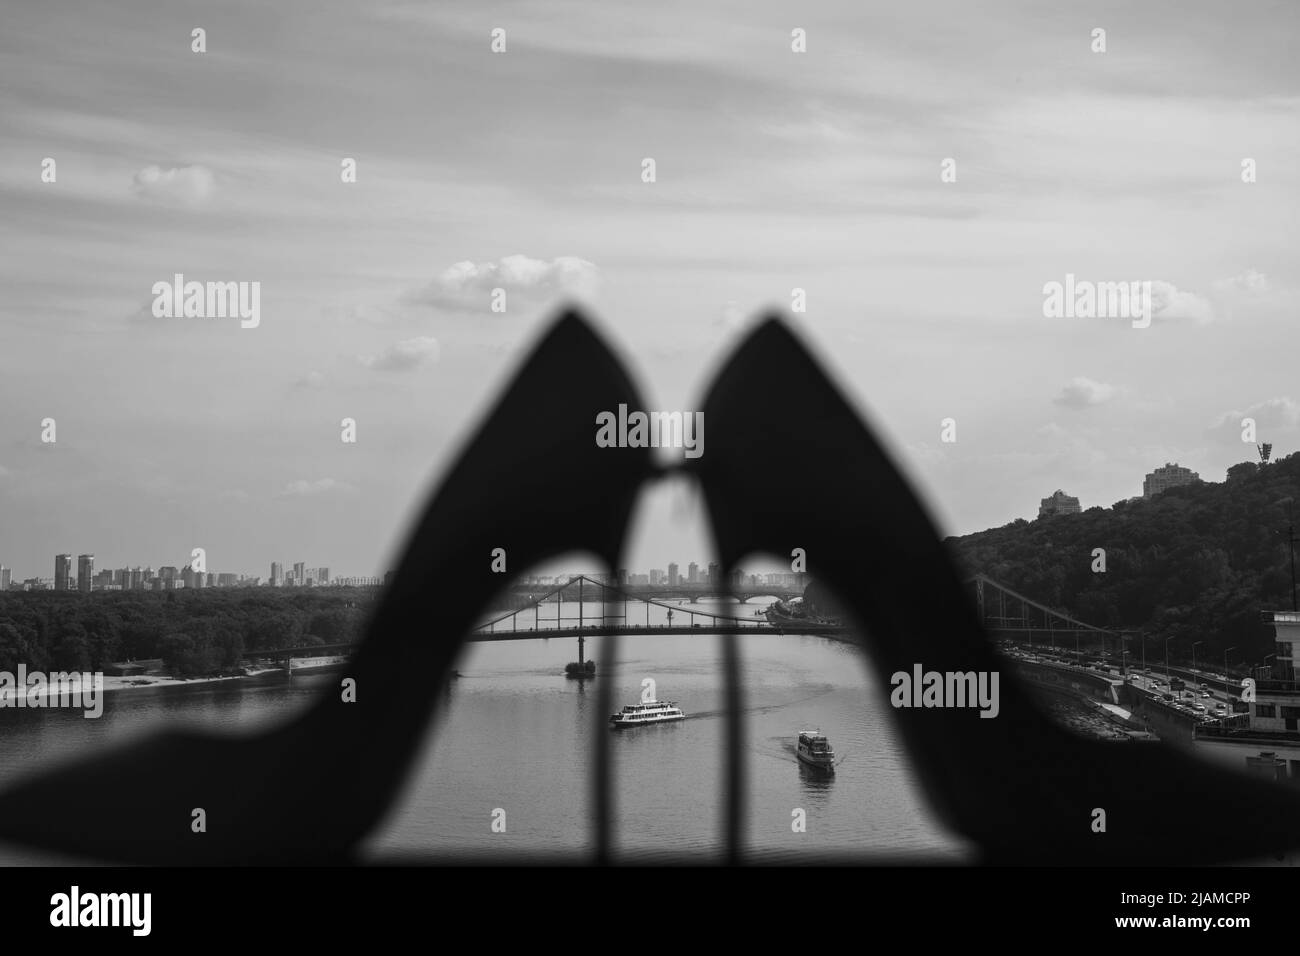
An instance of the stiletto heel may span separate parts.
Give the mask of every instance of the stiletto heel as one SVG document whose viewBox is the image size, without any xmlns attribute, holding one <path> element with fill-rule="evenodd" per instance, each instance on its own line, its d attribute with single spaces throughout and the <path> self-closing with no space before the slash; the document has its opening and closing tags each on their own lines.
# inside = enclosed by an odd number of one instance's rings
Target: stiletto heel
<svg viewBox="0 0 1300 956">
<path fill-rule="evenodd" d="M 703 407 L 710 434 L 708 454 L 689 463 L 705 490 L 720 561 L 728 567 L 755 551 L 788 557 L 794 548 L 805 549 L 809 573 L 841 597 L 865 631 L 861 639 L 879 669 L 887 700 L 917 704 L 891 676 L 930 672 L 987 675 L 997 716 L 980 716 L 992 708 L 957 706 L 895 706 L 894 715 L 929 796 L 947 825 L 976 843 L 988 864 L 1189 864 L 1242 860 L 1300 844 L 1300 799 L 1281 787 L 1202 763 L 1162 745 L 1112 744 L 1077 737 L 1049 719 L 987 638 L 960 583 L 959 575 L 922 506 L 871 434 L 805 348 L 775 317 L 760 326 L 720 370 Z M 771 448 L 780 448 L 782 467 L 772 467 Z M 1104 811 L 1105 831 L 1096 830 L 1097 809 Z"/>
<path fill-rule="evenodd" d="M 601 449 L 595 443 L 598 412 L 642 404 L 622 366 L 579 315 L 570 311 L 558 320 L 535 348 L 442 483 L 405 546 L 404 553 L 343 676 L 355 680 L 355 702 L 345 702 L 337 686 L 328 690 L 301 717 L 264 733 L 226 737 L 195 731 L 169 731 L 38 775 L 0 794 L 0 838 L 72 854 L 148 864 L 305 863 L 345 860 L 394 801 L 431 716 L 436 696 L 476 620 L 507 579 L 491 570 L 494 549 L 504 549 L 509 569 L 515 572 L 565 552 L 586 550 L 617 567 L 622 537 L 640 483 L 652 470 L 648 448 Z M 457 599 L 439 608 L 434 631 L 431 599 L 434 589 Z M 191 832 L 191 812 L 203 808 L 207 833 Z"/>
</svg>

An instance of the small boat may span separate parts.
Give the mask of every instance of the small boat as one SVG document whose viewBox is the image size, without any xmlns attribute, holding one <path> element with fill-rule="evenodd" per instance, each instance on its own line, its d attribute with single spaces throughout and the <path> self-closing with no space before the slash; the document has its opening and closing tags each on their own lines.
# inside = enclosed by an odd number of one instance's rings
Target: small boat
<svg viewBox="0 0 1300 956">
<path fill-rule="evenodd" d="M 625 706 L 621 712 L 611 715 L 610 722 L 615 729 L 620 729 L 648 724 L 656 724 L 684 720 L 686 716 L 674 701 L 644 701 L 638 704 Z"/>
<path fill-rule="evenodd" d="M 798 759 L 802 762 L 816 769 L 830 774 L 834 774 L 835 754 L 826 737 L 819 732 L 809 731 L 801 731 L 799 735 L 796 752 Z"/>
</svg>

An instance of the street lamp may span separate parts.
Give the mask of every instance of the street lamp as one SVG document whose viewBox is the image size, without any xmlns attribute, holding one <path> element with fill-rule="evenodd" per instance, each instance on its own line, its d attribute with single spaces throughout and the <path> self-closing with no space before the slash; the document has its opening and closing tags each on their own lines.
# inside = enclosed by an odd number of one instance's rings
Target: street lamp
<svg viewBox="0 0 1300 956">
<path fill-rule="evenodd" d="M 1165 639 L 1165 647 L 1166 669 L 1166 679 L 1169 680 L 1169 662 L 1168 651 L 1169 641 L 1175 638 L 1170 637 Z"/>
<path fill-rule="evenodd" d="M 1196 647 L 1200 644 L 1207 643 L 1204 641 L 1198 641 L 1193 643 L 1192 648 L 1193 667 L 1193 671 L 1196 672 L 1196 660 L 1195 655 Z"/>
</svg>

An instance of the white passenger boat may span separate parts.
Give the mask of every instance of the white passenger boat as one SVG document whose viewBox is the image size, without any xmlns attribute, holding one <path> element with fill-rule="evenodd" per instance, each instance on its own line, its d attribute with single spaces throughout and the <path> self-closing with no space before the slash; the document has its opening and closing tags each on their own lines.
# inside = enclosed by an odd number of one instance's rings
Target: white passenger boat
<svg viewBox="0 0 1300 956">
<path fill-rule="evenodd" d="M 799 735 L 796 752 L 798 759 L 805 764 L 827 773 L 834 773 L 835 754 L 826 737 L 819 732 L 809 731 L 802 731 Z"/>
<path fill-rule="evenodd" d="M 686 716 L 674 701 L 644 701 L 638 704 L 625 706 L 621 712 L 611 715 L 610 721 L 615 729 L 683 720 Z"/>
</svg>

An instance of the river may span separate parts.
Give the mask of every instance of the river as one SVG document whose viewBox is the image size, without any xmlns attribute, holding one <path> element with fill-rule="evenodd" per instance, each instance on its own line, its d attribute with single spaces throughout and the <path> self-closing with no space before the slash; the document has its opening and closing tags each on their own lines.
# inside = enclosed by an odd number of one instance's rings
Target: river
<svg viewBox="0 0 1300 956">
<path fill-rule="evenodd" d="M 562 666 L 577 657 L 574 638 L 469 644 L 457 666 L 463 676 L 450 682 L 405 794 L 363 847 L 366 855 L 467 853 L 489 860 L 518 854 L 580 852 L 594 843 L 589 786 L 594 734 L 611 735 L 614 775 L 616 854 L 631 862 L 692 853 L 705 860 L 722 849 L 721 803 L 725 753 L 720 640 L 703 630 L 698 635 L 621 637 L 618 667 L 602 666 L 596 681 L 611 681 L 613 709 L 640 699 L 643 678 L 653 678 L 659 698 L 679 702 L 687 721 L 614 732 L 597 709 L 597 683 L 565 679 Z M 745 699 L 748 805 L 744 831 L 747 850 L 769 861 L 814 861 L 821 852 L 866 851 L 876 857 L 966 859 L 966 844 L 940 827 L 909 770 L 880 681 L 870 681 L 865 656 L 850 643 L 819 637 L 763 634 L 739 636 Z M 319 693 L 336 693 L 338 673 L 304 673 L 174 687 L 130 689 L 109 694 L 102 718 L 88 721 L 76 710 L 1 710 L 0 785 L 44 766 L 182 721 L 216 729 L 262 725 L 298 711 Z M 800 729 L 819 729 L 828 736 L 841 761 L 834 777 L 825 777 L 799 764 L 793 750 Z M 19 848 L 0 847 L 1 864 L 56 862 Z M 756 605 L 702 603 L 689 607 L 748 616 Z M 602 639 L 588 639 L 588 655 L 601 662 Z M 795 831 L 796 810 L 807 820 L 803 832 Z M 665 612 L 655 608 L 650 621 L 662 623 Z M 561 613 L 577 615 L 576 604 Z"/>
</svg>

